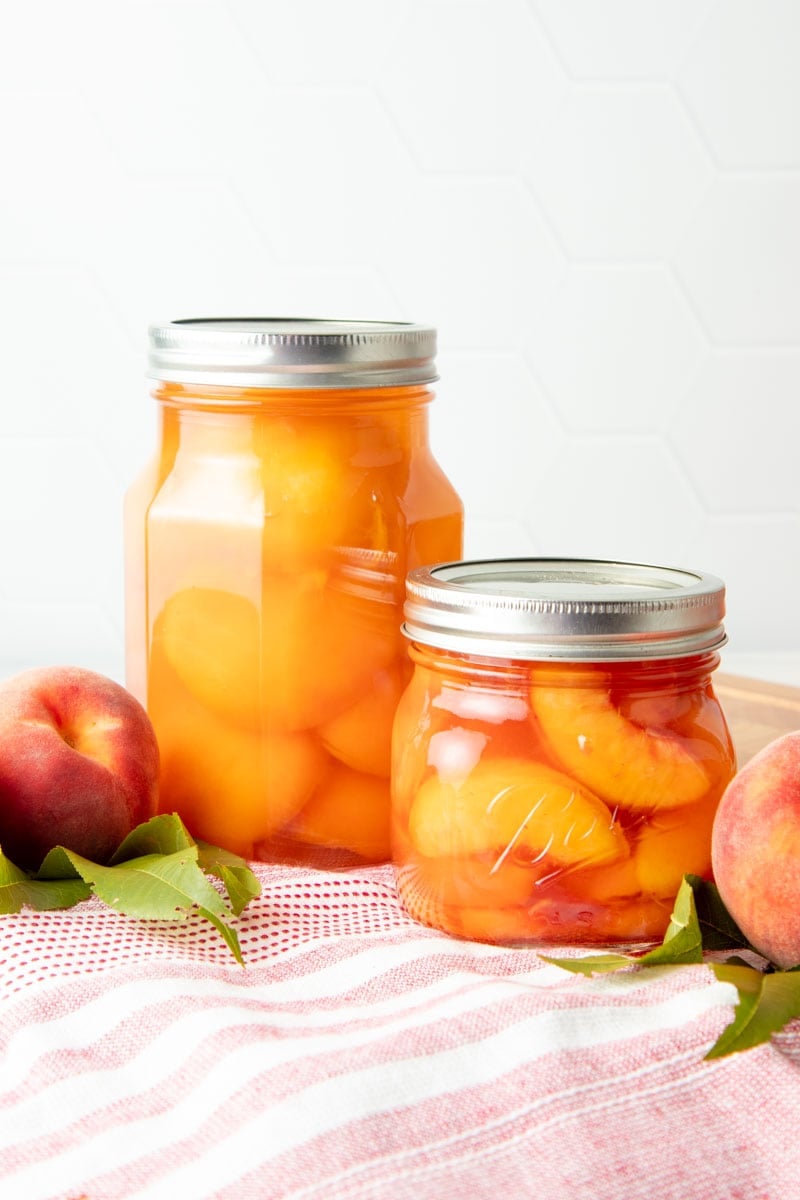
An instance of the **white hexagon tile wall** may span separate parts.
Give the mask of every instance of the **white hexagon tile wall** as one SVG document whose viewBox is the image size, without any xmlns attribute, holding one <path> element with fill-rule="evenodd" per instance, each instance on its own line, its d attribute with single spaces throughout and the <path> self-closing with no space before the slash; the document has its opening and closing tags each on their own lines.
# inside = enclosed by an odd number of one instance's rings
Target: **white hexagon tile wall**
<svg viewBox="0 0 800 1200">
<path fill-rule="evenodd" d="M 0 314 L 4 375 L 0 430 L 0 668 L 73 660 L 123 679 L 122 495 L 151 449 L 155 416 L 144 378 L 146 324 L 163 317 L 254 312 L 430 320 L 439 327 L 441 379 L 431 421 L 436 453 L 466 500 L 468 555 L 544 553 L 629 558 L 703 567 L 728 582 L 730 647 L 725 663 L 800 683 L 800 470 L 800 6 L 789 0 L 244 0 L 41 0 L 6 11 L 0 43 Z"/>
</svg>

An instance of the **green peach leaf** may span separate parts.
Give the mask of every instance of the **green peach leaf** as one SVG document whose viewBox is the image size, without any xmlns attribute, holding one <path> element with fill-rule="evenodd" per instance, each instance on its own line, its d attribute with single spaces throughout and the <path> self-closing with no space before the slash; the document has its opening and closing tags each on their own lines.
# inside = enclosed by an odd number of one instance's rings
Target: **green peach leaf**
<svg viewBox="0 0 800 1200">
<path fill-rule="evenodd" d="M 612 972 L 623 967 L 636 966 L 676 965 L 702 963 L 702 942 L 691 885 L 684 879 L 676 898 L 670 923 L 661 944 L 642 955 L 603 954 L 586 956 L 579 958 L 558 958 L 540 955 L 544 960 L 572 972 L 587 975 Z"/>
<path fill-rule="evenodd" d="M 20 912 L 25 907 L 40 911 L 49 911 L 68 908 L 88 898 L 91 893 L 90 888 L 79 878 L 41 881 L 33 879 L 14 864 L 0 850 L 0 914 L 6 915 Z"/>
<path fill-rule="evenodd" d="M 198 842 L 198 863 L 203 871 L 219 879 L 226 889 L 234 915 L 240 915 L 249 902 L 261 894 L 260 883 L 243 858 L 225 849 L 203 842 Z"/>
<path fill-rule="evenodd" d="M 238 937 L 234 929 L 214 913 L 204 908 L 199 908 L 199 914 L 216 928 L 239 964 L 244 967 L 244 962 Z"/>
<path fill-rule="evenodd" d="M 22 881 L 28 878 L 26 873 L 3 854 L 2 850 L 0 850 L 0 886 L 4 886 Z"/>
<path fill-rule="evenodd" d="M 0 914 L 18 912 L 25 905 L 41 910 L 69 907 L 94 895 L 120 913 L 140 919 L 182 921 L 194 908 L 216 928 L 239 963 L 244 966 L 237 934 L 226 922 L 232 911 L 237 915 L 260 890 L 258 882 L 241 858 L 217 847 L 203 846 L 203 865 L 225 883 L 231 897 L 230 907 L 205 873 L 199 861 L 201 852 L 176 814 L 162 815 L 140 825 L 125 839 L 109 865 L 99 865 L 60 845 L 46 855 L 37 873 L 31 877 L 0 853 Z M 130 857 L 136 850 L 152 847 L 154 851 Z"/>
<path fill-rule="evenodd" d="M 574 958 L 562 958 L 539 954 L 540 959 L 573 973 L 589 976 L 596 974 L 608 973 L 635 964 L 637 960 L 630 956 L 618 954 L 610 954 L 590 955 Z"/>
<path fill-rule="evenodd" d="M 131 859 L 155 854 L 170 855 L 194 845 L 194 841 L 177 813 L 168 814 L 158 814 L 139 825 L 127 835 L 109 861 L 109 865 L 114 865 Z"/>
<path fill-rule="evenodd" d="M 60 880 L 40 881 L 28 880 L 0 888 L 0 914 L 5 915 L 19 912 L 25 907 L 39 912 L 67 909 L 89 899 L 92 890 L 80 880 Z"/>
<path fill-rule="evenodd" d="M 170 855 L 152 854 L 125 861 L 109 867 L 99 866 L 69 851 L 64 852 L 84 880 L 92 885 L 95 894 L 108 905 L 123 914 L 142 919 L 183 920 L 196 905 L 201 916 L 211 922 L 221 935 L 239 963 L 243 965 L 238 937 L 225 920 L 230 910 L 222 897 L 197 864 L 198 848 L 193 844 Z"/>
<path fill-rule="evenodd" d="M 699 964 L 703 962 L 703 941 L 696 909 L 692 885 L 684 878 L 676 897 L 670 922 L 661 945 L 637 958 L 637 964 L 643 966 L 687 964 Z"/>
<path fill-rule="evenodd" d="M 34 879 L 53 881 L 82 879 L 81 875 L 71 860 L 70 853 L 63 846 L 55 846 L 46 856 L 38 870 L 34 875 Z"/>
<path fill-rule="evenodd" d="M 711 969 L 719 980 L 734 984 L 738 997 L 733 1018 L 706 1055 L 707 1060 L 745 1050 L 769 1041 L 773 1033 L 782 1030 L 789 1021 L 800 1015 L 800 973 L 793 971 L 780 971 L 763 973 L 753 967 L 736 965 L 710 963 Z"/>
<path fill-rule="evenodd" d="M 169 855 L 151 854 L 128 860 L 111 867 L 98 865 L 70 851 L 65 851 L 70 861 L 83 879 L 92 885 L 96 895 L 107 904 L 126 915 L 147 919 L 182 920 L 193 906 L 200 906 L 220 916 L 228 911 L 227 904 L 197 865 L 197 847 L 191 846 Z"/>
<path fill-rule="evenodd" d="M 705 950 L 714 951 L 734 948 L 752 950 L 753 948 L 725 907 L 716 885 L 695 875 L 684 876 L 692 888 Z"/>
<path fill-rule="evenodd" d="M 234 914 L 239 916 L 250 901 L 261 895 L 261 887 L 258 880 L 248 867 L 222 866 L 219 871 L 218 877 L 225 887 Z"/>
</svg>

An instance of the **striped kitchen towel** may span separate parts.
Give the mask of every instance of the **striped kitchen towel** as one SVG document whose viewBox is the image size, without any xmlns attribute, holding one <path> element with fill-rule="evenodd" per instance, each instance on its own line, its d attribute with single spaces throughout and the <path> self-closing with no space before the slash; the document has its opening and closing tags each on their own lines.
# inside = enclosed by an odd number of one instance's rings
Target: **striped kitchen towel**
<svg viewBox="0 0 800 1200">
<path fill-rule="evenodd" d="M 543 1200 L 789 1200 L 800 1195 L 800 1142 L 795 1133 L 800 1100 L 800 1031 L 793 1024 L 771 1044 L 708 1062 L 702 1057 L 730 1018 L 734 992 L 702 966 L 583 979 L 545 963 L 530 949 L 492 947 L 452 939 L 410 921 L 399 906 L 388 866 L 335 873 L 256 865 L 263 892 L 237 922 L 246 966 L 238 967 L 213 929 L 198 918 L 171 927 L 124 918 L 93 900 L 68 911 L 3 917 L 0 926 L 0 1193 L 3 1200 L 234 1200 L 425 1200 L 490 1200 L 532 1197 Z"/>
</svg>

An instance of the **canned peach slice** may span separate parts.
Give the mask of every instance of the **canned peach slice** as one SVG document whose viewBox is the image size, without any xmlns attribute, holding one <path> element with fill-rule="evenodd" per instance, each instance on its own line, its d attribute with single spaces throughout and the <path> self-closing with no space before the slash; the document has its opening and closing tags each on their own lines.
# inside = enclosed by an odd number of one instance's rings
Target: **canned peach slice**
<svg viewBox="0 0 800 1200">
<path fill-rule="evenodd" d="M 548 745 L 566 771 L 608 802 L 630 809 L 672 808 L 697 802 L 709 789 L 711 781 L 703 765 L 680 739 L 667 733 L 644 728 L 627 719 L 613 704 L 608 683 L 598 671 L 598 686 L 564 687 L 547 685 L 535 673 L 530 699 L 533 713 Z"/>
<path fill-rule="evenodd" d="M 497 943 L 526 942 L 548 940 L 545 935 L 550 934 L 552 940 L 552 930 L 549 924 L 535 917 L 536 909 L 523 904 L 504 908 L 488 903 L 482 906 L 453 906 L 447 913 L 448 926 L 454 934 L 471 941 Z M 579 941 L 576 929 L 569 930 L 565 927 L 560 941 Z"/>
<path fill-rule="evenodd" d="M 354 704 L 320 727 L 319 734 L 327 751 L 340 761 L 358 771 L 388 778 L 390 773 L 392 725 L 397 704 L 404 685 L 404 675 L 397 669 L 377 672 L 364 692 Z"/>
<path fill-rule="evenodd" d="M 404 906 L 411 916 L 422 923 L 460 933 L 462 915 L 495 913 L 495 929 L 503 929 L 511 921 L 519 928 L 520 908 L 530 900 L 537 875 L 536 870 L 507 861 L 498 866 L 496 855 L 429 858 L 401 849 L 403 838 L 398 844 L 393 836 L 393 854 L 397 862 L 397 887 Z"/>
<path fill-rule="evenodd" d="M 683 695 L 672 690 L 666 690 L 662 693 L 654 692 L 637 692 L 631 691 L 623 692 L 615 699 L 615 703 L 623 717 L 637 726 L 643 728 L 662 730 L 666 727 L 683 731 L 686 726 L 691 723 L 693 711 L 697 705 L 696 696 Z"/>
<path fill-rule="evenodd" d="M 638 898 L 642 889 L 633 852 L 628 857 L 609 864 L 579 868 L 566 874 L 560 881 L 572 897 L 585 899 L 598 904 L 603 904 L 630 898 Z"/>
<path fill-rule="evenodd" d="M 691 809 L 657 811 L 643 828 L 634 846 L 633 854 L 641 892 L 659 897 L 673 898 L 677 893 L 685 873 L 708 877 L 711 869 L 711 833 L 717 805 L 717 796 L 712 797 Z"/>
<path fill-rule="evenodd" d="M 368 688 L 375 673 L 388 667 L 399 652 L 400 638 L 397 614 L 392 604 L 374 604 L 370 599 L 351 593 L 333 573 L 321 587 L 314 571 L 297 577 L 274 575 L 264 577 L 263 620 L 264 655 L 260 664 L 264 702 L 271 715 L 290 729 L 307 728 L 324 724 L 353 705 Z"/>
<path fill-rule="evenodd" d="M 458 936 L 472 941 L 493 943 L 530 942 L 532 935 L 531 921 L 526 908 L 522 907 L 497 908 L 489 905 L 484 907 L 455 907 L 449 911 L 449 924 Z"/>
<path fill-rule="evenodd" d="M 651 898 L 626 899 L 618 904 L 568 898 L 543 897 L 539 902 L 529 907 L 524 915 L 527 921 L 527 929 L 520 937 L 547 942 L 565 941 L 587 945 L 596 944 L 650 942 L 661 938 L 669 925 L 672 908 L 671 903 Z M 490 927 L 487 919 L 487 932 Z"/>
<path fill-rule="evenodd" d="M 310 734 L 272 732 L 259 734 L 227 723 L 186 696 L 164 689 L 152 715 L 161 753 L 160 811 L 178 811 L 194 836 L 225 847 L 250 859 L 254 844 L 269 837 L 294 816 L 311 795 L 325 763 L 325 753 Z M 197 745 L 203 745 L 205 752 L 202 762 L 197 755 Z"/>
<path fill-rule="evenodd" d="M 180 811 L 187 825 L 198 837 L 216 844 L 223 844 L 247 858 L 252 857 L 254 844 L 267 838 L 296 813 L 316 784 L 322 755 L 319 747 L 309 735 L 276 733 L 259 737 L 249 731 L 232 728 L 215 732 L 215 751 L 201 770 L 194 767 L 197 737 L 201 735 L 195 727 L 194 736 L 177 741 L 166 737 L 165 762 L 162 778 L 162 811 L 166 798 L 171 797 L 168 808 Z"/>
<path fill-rule="evenodd" d="M 412 805 L 409 818 L 410 837 L 417 851 L 430 857 L 498 852 L 500 859 L 512 857 L 513 861 L 534 863 L 546 856 L 553 864 L 600 863 L 623 857 L 628 853 L 628 844 L 605 804 L 565 775 L 543 764 L 512 758 L 481 761 L 465 776 L 446 780 L 437 774 L 422 783 Z"/>
<path fill-rule="evenodd" d="M 399 636 L 391 606 L 375 614 L 367 601 L 346 594 L 330 584 L 324 570 L 265 578 L 261 609 L 244 596 L 220 589 L 186 588 L 174 594 L 165 605 L 154 627 L 153 644 L 161 642 L 167 659 L 188 690 L 205 705 L 231 721 L 257 730 L 266 719 L 288 730 L 308 728 L 332 718 L 352 704 L 367 687 L 373 674 L 391 662 Z"/>
<path fill-rule="evenodd" d="M 364 774 L 342 765 L 337 765 L 325 775 L 312 797 L 294 819 L 289 830 L 293 839 L 314 846 L 346 850 L 361 858 L 371 861 L 385 861 L 390 855 L 390 822 L 388 781 L 373 775 Z"/>
<path fill-rule="evenodd" d="M 347 498 L 355 489 L 358 477 L 354 472 L 349 478 L 346 466 L 350 458 L 350 448 L 342 423 L 310 423 L 307 418 L 294 421 L 278 417 L 264 418 L 263 441 L 260 454 L 264 513 L 263 540 L 266 557 L 274 562 L 294 563 L 340 542 L 347 507 Z"/>
<path fill-rule="evenodd" d="M 153 639 L 153 656 L 161 650 L 174 671 L 191 694 L 204 705 L 236 724 L 259 726 L 261 712 L 258 661 L 260 618 L 256 605 L 245 597 L 226 590 L 206 588 L 186 588 L 174 594 L 166 603 L 154 626 Z"/>
<path fill-rule="evenodd" d="M 616 905 L 605 906 L 594 916 L 590 941 L 611 942 L 652 942 L 661 939 L 669 926 L 672 910 L 671 898 L 667 900 L 656 898 L 644 897 Z"/>
<path fill-rule="evenodd" d="M 440 684 L 434 673 L 418 665 L 400 698 L 393 720 L 391 760 L 391 785 L 392 801 L 398 812 L 405 815 L 412 798 L 427 771 L 427 746 L 434 713 L 433 704 L 439 693 Z"/>
<path fill-rule="evenodd" d="M 404 903 L 418 908 L 432 904 L 465 907 L 492 907 L 503 908 L 522 904 L 531 896 L 537 874 L 528 866 L 521 866 L 507 861 L 500 864 L 499 855 L 494 855 L 429 858 L 417 855 L 409 859 L 397 872 L 398 884 Z"/>
<path fill-rule="evenodd" d="M 504 907 L 520 905 L 530 898 L 537 878 L 547 871 L 546 865 L 539 870 L 529 865 L 519 865 L 508 857 L 501 861 L 501 852 L 493 851 L 484 854 L 430 858 L 416 853 L 403 824 L 395 821 L 392 830 L 392 855 L 397 865 L 397 884 L 404 903 L 416 911 L 431 911 L 436 908 L 443 910 L 451 906 L 478 907 L 491 906 Z"/>
<path fill-rule="evenodd" d="M 707 875 L 710 869 L 710 839 L 717 799 L 713 795 L 696 806 L 656 810 L 639 823 L 638 827 L 627 831 L 631 849 L 630 857 L 621 862 L 571 872 L 564 882 L 573 894 L 601 902 L 644 896 L 656 897 L 666 902 L 674 899 L 685 874 Z"/>
</svg>

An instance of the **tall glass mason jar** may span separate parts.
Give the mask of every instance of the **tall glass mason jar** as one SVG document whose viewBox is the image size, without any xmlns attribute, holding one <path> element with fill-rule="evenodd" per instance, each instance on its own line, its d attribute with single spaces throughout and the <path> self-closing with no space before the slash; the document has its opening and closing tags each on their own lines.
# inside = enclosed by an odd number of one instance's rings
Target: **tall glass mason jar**
<svg viewBox="0 0 800 1200">
<path fill-rule="evenodd" d="M 208 319 L 171 322 L 150 329 L 150 368 L 160 433 L 156 455 L 126 496 L 127 684 L 151 714 L 161 751 L 160 810 L 179 813 L 193 835 L 254 859 L 339 866 L 388 858 L 390 743 L 393 714 L 411 669 L 400 627 L 407 570 L 462 553 L 462 505 L 428 448 L 428 410 L 435 373 L 435 330 L 408 324 L 262 319 Z"/>
<path fill-rule="evenodd" d="M 711 681 L 723 643 L 724 587 L 717 578 L 694 571 L 616 562 L 535 559 L 450 563 L 409 573 L 404 628 L 416 668 L 396 713 L 393 752 L 393 847 L 399 895 L 413 918 L 452 934 L 479 941 L 539 944 L 637 944 L 663 938 L 683 875 L 711 876 L 711 826 L 720 795 L 735 772 L 734 747 Z"/>
</svg>

